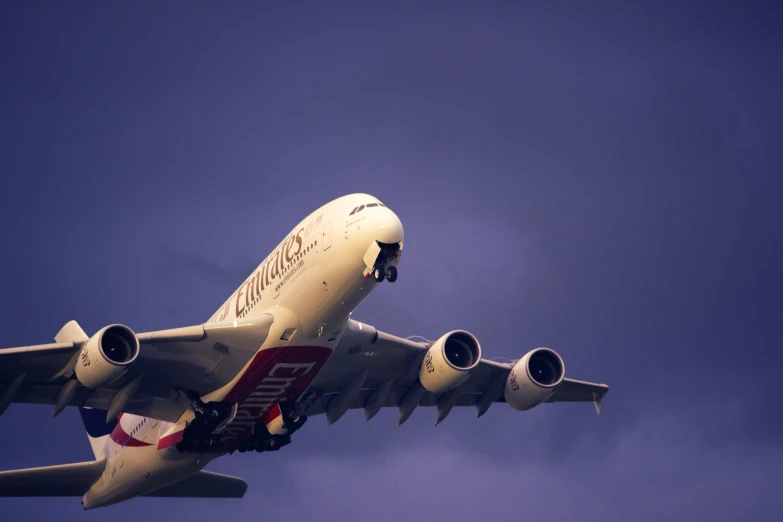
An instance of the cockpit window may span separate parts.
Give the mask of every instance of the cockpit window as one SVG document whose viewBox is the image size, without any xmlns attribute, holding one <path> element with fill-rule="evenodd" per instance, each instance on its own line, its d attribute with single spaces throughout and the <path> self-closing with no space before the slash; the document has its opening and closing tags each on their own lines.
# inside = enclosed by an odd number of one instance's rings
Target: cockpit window
<svg viewBox="0 0 783 522">
<path fill-rule="evenodd" d="M 382 203 L 378 202 L 373 202 L 375 203 L 370 203 L 365 205 L 361 205 L 355 208 L 351 211 L 349 215 L 353 215 L 360 212 L 365 208 L 374 207 L 385 207 L 387 206 Z"/>
</svg>

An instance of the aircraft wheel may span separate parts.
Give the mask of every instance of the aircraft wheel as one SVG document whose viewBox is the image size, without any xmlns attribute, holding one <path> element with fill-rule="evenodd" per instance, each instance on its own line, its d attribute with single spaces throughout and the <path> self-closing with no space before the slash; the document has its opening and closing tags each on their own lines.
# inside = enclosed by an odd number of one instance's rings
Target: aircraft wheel
<svg viewBox="0 0 783 522">
<path fill-rule="evenodd" d="M 387 280 L 391 283 L 395 282 L 397 279 L 397 268 L 394 266 L 390 266 L 387 270 L 387 275 L 386 273 Z"/>
<path fill-rule="evenodd" d="M 307 420 L 307 416 L 301 416 L 294 420 L 293 424 L 294 430 L 292 431 L 296 431 L 298 430 L 305 424 Z"/>
<path fill-rule="evenodd" d="M 376 282 L 381 282 L 384 280 L 385 274 L 384 270 L 383 270 L 379 268 L 375 268 L 373 274 L 374 278 Z"/>
<path fill-rule="evenodd" d="M 307 417 L 301 416 L 299 417 L 285 422 L 285 427 L 289 435 L 290 435 L 297 431 L 303 425 Z"/>
</svg>

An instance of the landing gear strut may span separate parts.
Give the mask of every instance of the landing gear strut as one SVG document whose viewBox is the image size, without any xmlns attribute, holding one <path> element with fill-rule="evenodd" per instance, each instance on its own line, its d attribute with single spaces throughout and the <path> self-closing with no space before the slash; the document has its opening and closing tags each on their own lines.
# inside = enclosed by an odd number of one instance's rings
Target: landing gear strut
<svg viewBox="0 0 783 522">
<path fill-rule="evenodd" d="M 283 434 L 271 434 L 264 424 L 259 424 L 255 425 L 251 438 L 239 444 L 237 449 L 240 453 L 248 451 L 264 452 L 265 451 L 276 451 L 285 446 L 291 443 L 291 435 L 302 427 L 308 419 L 304 416 L 293 417 L 290 407 L 281 404 L 280 406 L 284 418 L 283 423 L 287 433 Z"/>
<path fill-rule="evenodd" d="M 236 414 L 238 405 L 234 403 L 216 402 L 203 403 L 198 396 L 190 392 L 180 391 L 187 397 L 196 417 L 187 425 L 183 432 L 183 439 L 176 446 L 179 451 L 207 451 L 216 449 L 220 443 L 220 432 L 232 421 Z"/>
</svg>

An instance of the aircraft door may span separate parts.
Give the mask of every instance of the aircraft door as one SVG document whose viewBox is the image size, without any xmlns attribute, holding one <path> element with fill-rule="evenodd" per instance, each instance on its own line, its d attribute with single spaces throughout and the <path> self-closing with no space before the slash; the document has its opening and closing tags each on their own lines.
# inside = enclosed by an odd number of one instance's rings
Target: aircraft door
<svg viewBox="0 0 783 522">
<path fill-rule="evenodd" d="M 322 242 L 323 250 L 326 251 L 331 247 L 332 241 L 331 221 L 327 221 L 322 226 Z"/>
</svg>

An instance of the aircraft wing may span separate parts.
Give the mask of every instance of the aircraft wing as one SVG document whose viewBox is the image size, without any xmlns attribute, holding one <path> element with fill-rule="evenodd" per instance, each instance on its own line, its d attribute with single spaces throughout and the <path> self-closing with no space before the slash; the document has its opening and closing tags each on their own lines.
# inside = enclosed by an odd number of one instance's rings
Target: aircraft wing
<svg viewBox="0 0 783 522">
<path fill-rule="evenodd" d="M 302 412 L 306 415 L 326 414 L 329 424 L 335 422 L 349 409 L 363 408 L 368 421 L 383 407 L 393 407 L 399 410 L 398 423 L 402 424 L 418 406 L 433 406 L 437 407 L 436 422 L 442 422 L 453 406 L 475 406 L 479 417 L 494 403 L 505 402 L 503 391 L 513 364 L 482 359 L 466 381 L 454 389 L 442 394 L 434 394 L 423 389 L 418 379 L 419 369 L 431 343 L 408 340 L 379 331 L 369 325 L 350 320 L 336 351 L 303 398 Z M 608 391 L 607 385 L 565 378 L 553 394 L 544 402 L 592 402 L 600 414 L 600 402 Z"/>
<path fill-rule="evenodd" d="M 188 327 L 137 334 L 140 344 L 138 357 L 125 375 L 110 384 L 92 389 L 79 385 L 65 393 L 66 383 L 73 380 L 74 370 L 87 336 L 74 320 L 66 324 L 56 336 L 56 343 L 14 348 L 0 349 L 0 415 L 13 402 L 55 405 L 55 415 L 69 404 L 111 411 L 122 398 L 122 411 L 172 422 L 176 421 L 189 405 L 187 399 L 175 390 L 180 389 L 204 395 L 227 384 L 253 356 L 266 337 L 273 320 L 272 315 L 264 314 L 256 318 L 220 323 L 211 323 Z"/>
<path fill-rule="evenodd" d="M 199 472 L 173 484 L 143 495 L 149 497 L 163 497 L 202 498 L 242 498 L 246 492 L 248 485 L 243 479 L 227 475 L 202 470 Z"/>
<path fill-rule="evenodd" d="M 102 460 L 6 471 L 0 472 L 0 497 L 60 497 L 83 496 L 100 477 L 106 467 L 106 459 Z M 178 482 L 143 495 L 149 497 L 242 498 L 247 490 L 247 483 L 240 478 L 202 470 Z"/>
<path fill-rule="evenodd" d="M 0 497 L 43 497 L 82 496 L 99 479 L 105 468 L 106 460 L 103 460 L 6 471 L 0 472 Z"/>
</svg>

